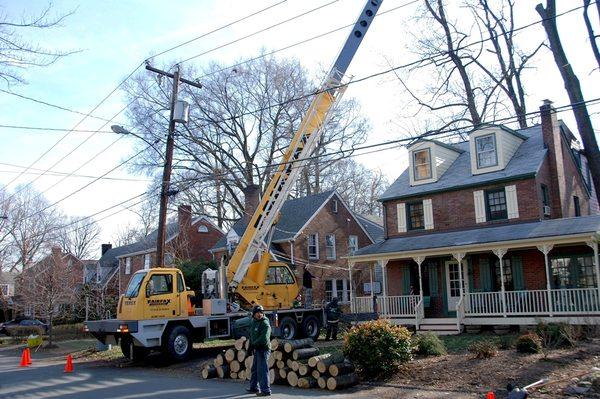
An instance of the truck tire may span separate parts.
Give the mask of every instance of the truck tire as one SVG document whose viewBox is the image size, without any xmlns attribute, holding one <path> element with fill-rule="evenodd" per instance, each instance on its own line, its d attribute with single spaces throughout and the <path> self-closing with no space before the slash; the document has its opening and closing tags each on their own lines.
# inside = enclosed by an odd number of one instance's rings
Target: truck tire
<svg viewBox="0 0 600 399">
<path fill-rule="evenodd" d="M 293 318 L 289 317 L 284 317 L 281 321 L 279 325 L 280 331 L 280 338 L 287 340 L 295 339 L 297 335 L 298 331 L 298 327 L 297 323 Z"/>
<path fill-rule="evenodd" d="M 132 339 L 123 337 L 120 341 L 120 347 L 122 351 L 124 357 L 133 361 L 136 362 L 142 361 L 150 352 L 148 348 L 132 345 Z"/>
<path fill-rule="evenodd" d="M 173 360 L 176 361 L 181 361 L 187 359 L 191 353 L 192 343 L 190 336 L 190 332 L 188 328 L 184 326 L 176 326 L 168 331 L 163 342 L 163 353 Z"/>
<path fill-rule="evenodd" d="M 320 323 L 317 317 L 313 315 L 308 315 L 310 316 L 305 317 L 302 323 L 301 329 L 304 337 L 311 338 L 314 342 L 318 339 L 320 332 Z"/>
</svg>

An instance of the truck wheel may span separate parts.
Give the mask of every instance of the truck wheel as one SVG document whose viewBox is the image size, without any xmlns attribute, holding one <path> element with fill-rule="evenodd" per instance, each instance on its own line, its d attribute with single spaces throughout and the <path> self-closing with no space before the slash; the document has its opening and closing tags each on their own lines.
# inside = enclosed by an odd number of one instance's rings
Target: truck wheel
<svg viewBox="0 0 600 399">
<path fill-rule="evenodd" d="M 176 326 L 169 331 L 163 344 L 163 353 L 169 356 L 173 361 L 181 361 L 186 359 L 190 355 L 192 347 L 192 342 L 190 338 L 190 333 L 188 328 L 184 326 Z"/>
<path fill-rule="evenodd" d="M 280 325 L 280 338 L 287 340 L 294 339 L 296 337 L 298 328 L 297 324 L 295 320 L 289 317 L 286 317 L 281 320 Z"/>
<path fill-rule="evenodd" d="M 123 354 L 125 358 L 133 360 L 134 362 L 138 362 L 142 360 L 150 353 L 148 348 L 132 345 L 132 339 L 121 338 L 120 342 L 120 346 Z M 133 349 L 133 352 L 130 351 Z"/>
<path fill-rule="evenodd" d="M 305 317 L 302 323 L 301 329 L 304 337 L 313 339 L 315 342 L 319 336 L 320 330 L 320 325 L 319 321 L 317 317 L 313 315 L 308 315 L 310 316 Z"/>
</svg>

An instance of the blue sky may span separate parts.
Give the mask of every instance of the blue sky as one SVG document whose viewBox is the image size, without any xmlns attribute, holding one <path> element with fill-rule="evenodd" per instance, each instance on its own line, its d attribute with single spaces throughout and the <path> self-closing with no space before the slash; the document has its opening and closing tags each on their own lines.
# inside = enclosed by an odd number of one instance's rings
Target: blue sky
<svg viewBox="0 0 600 399">
<path fill-rule="evenodd" d="M 66 50 L 78 48 L 82 51 L 45 68 L 31 68 L 22 73 L 28 84 L 11 87 L 16 92 L 87 113 L 136 66 L 151 55 L 279 1 L 275 0 L 163 1 L 154 0 L 71 1 L 54 1 L 53 12 L 61 14 L 75 9 L 75 14 L 64 21 L 63 26 L 57 29 L 24 33 L 27 39 L 46 47 Z M 269 49 L 279 48 L 354 21 L 363 4 L 363 0 L 340 0 L 300 19 L 197 59 L 195 65 L 215 60 L 228 63 L 236 59 L 256 55 L 262 47 Z M 415 5 L 384 15 L 374 23 L 348 73 L 360 77 L 388 68 L 386 58 L 397 64 L 413 59 L 408 41 Z M 418 126 L 418 121 L 399 119 L 403 102 L 398 84 L 391 75 L 352 85 L 345 95 L 358 98 L 373 127 L 368 143 L 399 138 L 403 128 Z M 166 66 L 328 2 L 324 0 L 289 0 L 260 15 L 154 59 L 156 66 Z M 145 191 L 147 181 L 100 181 L 59 205 L 68 214 L 84 216 Z M 72 128 L 82 117 L 0 93 L 0 124 Z M 592 72 L 594 64 L 579 12 L 558 19 L 563 39 L 588 98 L 600 97 L 599 72 Z M 37 132 L 0 128 L 0 162 L 28 165 L 54 144 L 65 132 Z M 526 74 L 530 110 L 536 110 L 544 98 L 551 98 L 557 106 L 569 103 L 549 51 L 542 51 L 535 61 L 536 69 Z M 280 56 L 299 57 L 305 66 L 315 73 L 331 64 L 348 32 L 343 31 L 283 52 Z M 77 173 L 100 175 L 131 155 L 135 142 L 125 137 Z M 109 133 L 99 133 L 53 169 L 69 173 L 119 137 Z M 399 149 L 372 156 L 363 156 L 356 159 L 369 167 L 382 169 L 392 181 L 406 165 L 405 151 Z M 57 185 L 58 177 L 44 176 L 33 184 L 53 202 L 90 181 L 84 178 L 70 178 Z M 34 167 L 43 169 L 49 167 L 90 135 L 86 133 L 72 133 Z M 17 18 L 24 14 L 35 15 L 47 5 L 47 1 L 30 0 L 26 1 L 0 1 L 2 12 Z M 102 241 L 109 241 L 117 227 L 133 219 L 133 215 L 125 212 L 102 221 Z M 124 105 L 122 93 L 117 91 L 93 115 L 109 119 Z M 517 26 L 539 18 L 533 9 L 538 1 L 519 0 L 519 5 L 524 4 Z M 0 164 L 0 183 L 6 184 L 15 176 L 13 168 Z M 524 33 L 524 40 L 532 42 L 544 36 L 543 30 L 538 26 Z M 144 180 L 146 176 L 134 176 L 125 167 L 109 175 Z M 78 129 L 99 129 L 103 121 L 87 119 Z M 409 0 L 384 0 L 382 11 L 404 4 Z M 559 12 L 578 5 L 580 1 L 559 1 Z M 8 188 L 33 180 L 34 175 L 25 175 Z M 564 113 L 559 115 L 575 130 L 571 114 Z M 116 123 L 126 125 L 128 121 L 122 116 L 116 118 Z"/>
</svg>

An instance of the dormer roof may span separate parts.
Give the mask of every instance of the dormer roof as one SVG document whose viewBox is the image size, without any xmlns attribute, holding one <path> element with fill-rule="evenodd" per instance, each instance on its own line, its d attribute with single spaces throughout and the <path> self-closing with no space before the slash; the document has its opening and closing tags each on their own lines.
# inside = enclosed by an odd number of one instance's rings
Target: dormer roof
<svg viewBox="0 0 600 399">
<path fill-rule="evenodd" d="M 473 175 L 471 169 L 470 142 L 460 142 L 451 146 L 463 151 L 437 181 L 431 183 L 411 186 L 409 174 L 410 168 L 407 168 L 379 199 L 380 202 L 400 198 L 418 196 L 437 192 L 446 191 L 496 182 L 519 179 L 534 176 L 540 168 L 545 158 L 547 150 L 544 146 L 541 125 L 536 125 L 529 128 L 519 130 L 515 133 L 524 138 L 522 143 L 511 158 L 504 169 L 491 172 Z"/>
</svg>

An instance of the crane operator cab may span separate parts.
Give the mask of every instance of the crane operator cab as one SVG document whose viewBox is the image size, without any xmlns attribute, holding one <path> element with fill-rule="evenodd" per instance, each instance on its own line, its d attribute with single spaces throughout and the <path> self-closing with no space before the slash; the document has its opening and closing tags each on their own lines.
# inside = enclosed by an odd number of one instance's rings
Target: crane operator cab
<svg viewBox="0 0 600 399">
<path fill-rule="evenodd" d="M 125 294 L 120 297 L 118 307 L 117 318 L 121 320 L 140 320 L 158 318 L 187 317 L 189 311 L 188 298 L 195 294 L 186 288 L 182 272 L 176 268 L 155 268 L 155 269 L 137 271 L 131 278 Z"/>
</svg>

